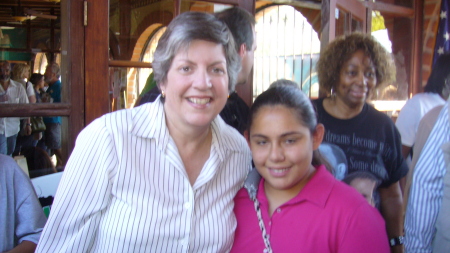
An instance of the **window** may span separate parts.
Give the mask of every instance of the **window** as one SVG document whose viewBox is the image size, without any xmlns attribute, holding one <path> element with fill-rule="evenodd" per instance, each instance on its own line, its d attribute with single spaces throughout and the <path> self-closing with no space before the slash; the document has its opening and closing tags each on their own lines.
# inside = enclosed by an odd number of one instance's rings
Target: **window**
<svg viewBox="0 0 450 253">
<path fill-rule="evenodd" d="M 288 79 L 296 82 L 303 91 L 311 97 L 318 97 L 318 84 L 315 66 L 319 58 L 320 48 L 320 43 L 319 36 L 305 17 L 292 6 L 280 5 L 265 8 L 255 14 L 256 19 L 257 47 L 255 54 L 254 65 L 253 88 L 253 99 L 267 89 L 271 83 L 279 79 Z"/>
</svg>

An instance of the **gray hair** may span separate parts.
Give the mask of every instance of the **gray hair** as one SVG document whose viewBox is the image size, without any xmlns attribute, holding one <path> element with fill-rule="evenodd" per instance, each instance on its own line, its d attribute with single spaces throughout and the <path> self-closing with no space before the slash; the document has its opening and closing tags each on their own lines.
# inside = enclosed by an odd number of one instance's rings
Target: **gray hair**
<svg viewBox="0 0 450 253">
<path fill-rule="evenodd" d="M 9 66 L 10 68 L 11 65 L 9 61 L 4 60 L 0 60 L 0 66 Z"/>
<path fill-rule="evenodd" d="M 52 62 L 47 65 L 47 68 L 51 68 L 52 73 L 56 75 L 57 78 L 60 78 L 61 72 L 59 65 L 56 62 Z"/>
<path fill-rule="evenodd" d="M 187 49 L 193 40 L 203 40 L 215 43 L 222 44 L 226 60 L 228 79 L 228 88 L 230 92 L 233 91 L 237 80 L 237 76 L 241 67 L 240 58 L 235 49 L 235 44 L 231 33 L 226 25 L 211 14 L 198 12 L 184 12 L 171 21 L 163 35 L 161 36 L 154 54 L 153 68 L 154 78 L 159 87 L 160 83 L 167 81 L 167 75 L 175 55 L 182 49 Z"/>
</svg>

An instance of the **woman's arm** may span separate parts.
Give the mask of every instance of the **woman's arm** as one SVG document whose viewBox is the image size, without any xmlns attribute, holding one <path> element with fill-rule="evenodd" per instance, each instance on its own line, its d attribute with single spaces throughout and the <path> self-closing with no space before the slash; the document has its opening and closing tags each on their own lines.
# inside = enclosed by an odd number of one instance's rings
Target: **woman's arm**
<svg viewBox="0 0 450 253">
<path fill-rule="evenodd" d="M 111 180 L 114 175 L 114 170 L 117 160 L 115 149 L 115 145 L 109 132 L 105 125 L 105 118 L 99 118 L 83 130 L 77 139 L 75 148 L 67 164 L 51 209 L 51 213 L 38 245 L 37 252 L 88 252 L 96 235 L 98 226 L 101 220 L 101 211 L 107 207 L 110 201 L 112 184 Z"/>
<path fill-rule="evenodd" d="M 36 97 L 34 89 L 32 84 L 30 83 L 32 82 L 27 82 L 26 85 L 26 91 L 29 101 L 29 103 L 36 103 Z"/>
<path fill-rule="evenodd" d="M 9 251 L 5 252 L 8 253 L 31 253 L 35 252 L 36 246 L 36 244 L 30 241 L 23 241 L 14 248 Z"/>
<path fill-rule="evenodd" d="M 402 210 L 403 202 L 402 195 L 399 182 L 396 182 L 387 187 L 383 188 L 379 188 L 380 197 L 381 203 L 381 212 L 384 218 L 386 223 L 386 227 L 389 239 L 401 236 L 403 236 L 403 219 Z M 403 245 L 398 245 L 391 248 L 391 252 L 403 252 Z"/>
</svg>

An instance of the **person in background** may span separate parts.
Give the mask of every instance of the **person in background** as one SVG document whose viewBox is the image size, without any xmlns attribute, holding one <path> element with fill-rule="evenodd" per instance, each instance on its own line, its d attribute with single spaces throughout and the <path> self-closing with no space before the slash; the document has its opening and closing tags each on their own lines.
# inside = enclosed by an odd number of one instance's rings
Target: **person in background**
<svg viewBox="0 0 450 253">
<path fill-rule="evenodd" d="M 420 124 L 419 128 L 426 127 L 423 132 L 419 132 L 417 137 L 418 143 L 414 147 L 413 161 L 417 159 L 417 162 L 413 168 L 411 183 L 407 197 L 405 221 L 405 246 L 406 252 L 448 252 L 450 245 L 450 149 L 450 118 L 449 109 L 450 103 L 448 100 L 440 111 L 436 121 L 431 113 L 435 114 L 436 108 L 432 110 L 424 116 Z M 423 126 L 426 122 L 423 120 L 435 121 L 433 128 Z M 428 138 L 423 143 L 421 135 L 428 135 Z M 446 82 L 450 81 L 450 77 L 447 72 L 442 74 L 446 74 Z M 417 150 L 418 146 L 423 146 L 422 150 Z M 429 136 L 427 129 L 431 129 Z"/>
<path fill-rule="evenodd" d="M 0 214 L 0 252 L 21 253 L 34 252 L 44 226 L 46 222 L 46 218 L 42 209 L 30 180 L 28 177 L 11 157 L 0 154 L 0 205 L 1 209 Z"/>
<path fill-rule="evenodd" d="M 26 157 L 28 167 L 29 177 L 33 178 L 54 173 L 58 172 L 57 171 L 50 157 L 47 152 L 43 149 L 39 147 L 26 147 L 21 150 L 21 154 Z"/>
<path fill-rule="evenodd" d="M 235 215 L 238 223 L 232 252 L 372 252 L 376 253 L 389 252 L 389 248 L 384 221 L 379 212 L 368 204 L 356 190 L 335 179 L 322 163 L 317 150 L 322 140 L 324 132 L 324 126 L 317 122 L 316 115 L 309 99 L 300 89 L 290 86 L 276 86 L 267 90 L 257 97 L 250 110 L 250 122 L 247 137 L 256 169 L 252 170 L 246 180 L 244 185 L 235 198 Z"/>
<path fill-rule="evenodd" d="M 44 88 L 45 84 L 44 75 L 43 75 L 39 73 L 33 73 L 30 77 L 30 83 L 32 83 L 36 96 L 36 103 L 42 103 L 42 97 L 46 95 L 43 95 L 48 93 L 45 93 Z M 42 139 L 43 133 L 44 132 L 37 132 L 39 133 L 34 133 L 34 138 L 35 140 L 39 140 Z"/>
<path fill-rule="evenodd" d="M 382 181 L 377 190 L 380 196 L 380 210 L 386 222 L 387 231 L 391 244 L 391 252 L 403 252 L 403 228 L 402 195 L 399 180 L 407 175 L 408 167 L 401 154 L 401 138 L 392 120 L 385 114 L 378 111 L 365 101 L 371 96 L 376 88 L 385 82 L 393 79 L 394 66 L 390 55 L 377 40 L 370 35 L 354 33 L 349 35 L 336 38 L 323 51 L 317 64 L 319 82 L 322 88 L 330 94 L 330 96 L 313 101 L 317 110 L 319 122 L 325 125 L 325 132 L 324 141 L 338 146 L 343 150 L 347 157 L 348 166 L 347 173 L 364 170 L 372 173 Z"/>
<path fill-rule="evenodd" d="M 154 80 L 154 73 L 152 72 L 147 79 L 146 84 L 135 104 L 135 106 L 139 106 L 146 103 L 150 102 L 154 102 L 156 99 L 160 94 L 159 88 Z"/>
<path fill-rule="evenodd" d="M 225 105 L 228 93 L 234 89 L 240 64 L 232 36 L 225 24 L 209 13 L 185 12 L 173 19 L 162 36 L 155 51 L 153 64 L 155 80 L 162 93 L 154 102 L 104 115 L 87 126 L 78 136 L 75 147 L 67 164 L 52 206 L 51 213 L 36 252 L 229 252 L 232 245 L 236 222 L 233 212 L 233 198 L 242 185 L 251 165 L 251 155 L 243 136 L 217 116 Z"/>
<path fill-rule="evenodd" d="M 403 195 L 404 203 L 404 209 L 405 211 L 408 202 L 409 194 L 411 186 L 412 178 L 414 174 L 415 168 L 424 146 L 425 145 L 432 130 L 444 105 L 440 105 L 433 108 L 428 113 L 424 115 L 420 121 L 419 126 L 417 130 L 417 134 L 415 139 L 415 143 L 413 147 L 413 155 L 409 171 L 407 177 Z"/>
<path fill-rule="evenodd" d="M 214 14 L 216 17 L 227 25 L 233 36 L 236 49 L 241 59 L 241 69 L 238 75 L 237 84 L 235 85 L 245 85 L 247 82 L 254 63 L 254 52 L 256 49 L 256 45 L 255 20 L 252 14 L 241 8 L 237 7 L 233 7 Z M 247 127 L 249 108 L 243 99 L 234 90 L 229 93 L 227 102 L 224 108 L 220 113 L 225 122 L 233 127 L 243 134 Z"/>
<path fill-rule="evenodd" d="M 374 195 L 379 184 L 379 180 L 371 173 L 367 171 L 356 171 L 345 176 L 345 177 L 342 181 L 348 185 L 349 185 L 356 189 L 368 202 L 371 206 L 375 207 L 376 205 L 375 195 Z"/>
<path fill-rule="evenodd" d="M 26 92 L 24 88 L 20 83 L 13 81 L 10 77 L 11 67 L 9 61 L 0 61 L 0 103 L 28 103 L 29 101 Z M 12 155 L 15 149 L 16 142 L 17 136 L 20 130 L 20 118 L 10 117 L 0 118 L 0 154 Z M 24 131 L 25 135 L 31 135 L 31 127 L 30 118 L 25 118 Z"/>
<path fill-rule="evenodd" d="M 424 89 L 424 92 L 416 94 L 410 99 L 406 103 L 401 110 L 395 124 L 401 136 L 402 146 L 402 153 L 404 158 L 408 157 L 415 142 L 418 126 L 421 119 L 425 114 L 433 108 L 440 105 L 444 105 L 450 94 L 450 82 L 448 82 L 450 74 L 450 54 L 448 53 L 440 56 L 433 67 L 431 74 Z"/>
<path fill-rule="evenodd" d="M 51 150 L 50 154 L 56 156 L 57 163 L 56 167 L 64 167 L 64 162 L 62 158 L 61 141 L 61 127 L 62 121 L 60 116 L 56 116 L 54 117 L 44 117 L 44 122 L 46 126 L 46 131 L 45 129 L 43 140 L 47 149 Z M 61 86 L 60 75 L 61 71 L 59 66 L 56 62 L 51 62 L 46 68 L 44 75 L 44 79 L 46 83 L 48 83 L 49 87 L 45 92 L 50 95 L 51 100 L 45 99 L 41 93 L 41 98 L 43 103 L 47 102 L 60 103 L 61 101 Z"/>
<path fill-rule="evenodd" d="M 43 75 L 39 73 L 32 73 L 29 80 L 33 87 L 36 97 L 36 101 L 37 103 L 41 103 L 42 101 L 41 102 L 42 93 L 45 92 L 44 89 L 45 84 L 44 75 Z"/>
<path fill-rule="evenodd" d="M 414 144 L 412 148 L 412 159 L 410 167 L 410 171 L 408 173 L 404 189 L 404 208 L 406 209 L 408 199 L 411 185 L 412 179 L 416 165 L 421 153 L 424 146 L 434 126 L 441 111 L 445 104 L 438 105 L 429 110 L 421 119 L 415 132 L 414 140 Z M 448 89 L 450 84 L 450 65 L 450 54 L 443 54 L 437 61 L 428 80 L 427 87 L 431 80 L 435 80 L 432 82 L 440 83 L 443 87 L 443 94 L 448 93 L 444 89 Z M 441 76 L 447 76 L 444 78 Z M 440 100 L 437 97 L 436 100 Z M 405 146 L 402 147 L 405 149 Z"/>
<path fill-rule="evenodd" d="M 20 134 L 17 136 L 16 145 L 14 153 L 16 155 L 22 154 L 22 149 L 24 149 L 30 147 L 36 147 L 38 143 L 38 142 L 41 138 L 42 140 L 43 132 L 35 132 L 30 135 L 26 135 Z M 33 88 L 35 96 L 35 99 L 36 103 L 41 103 L 41 94 L 43 94 L 44 93 L 43 88 L 45 83 L 44 80 L 44 76 L 41 74 L 37 73 L 33 73 L 30 78 L 28 83 L 30 83 Z"/>
<path fill-rule="evenodd" d="M 26 90 L 27 95 L 29 100 L 29 103 L 36 103 L 36 99 L 34 90 L 32 85 L 29 81 L 28 79 L 30 75 L 30 66 L 26 64 L 22 63 L 15 63 L 13 67 L 11 80 L 12 79 L 17 82 L 21 83 Z"/>
</svg>

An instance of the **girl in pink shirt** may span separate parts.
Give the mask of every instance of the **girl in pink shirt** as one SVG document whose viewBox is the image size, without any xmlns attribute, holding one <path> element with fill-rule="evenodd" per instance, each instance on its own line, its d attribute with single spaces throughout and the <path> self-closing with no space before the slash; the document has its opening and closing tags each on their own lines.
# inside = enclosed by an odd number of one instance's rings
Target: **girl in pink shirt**
<svg viewBox="0 0 450 253">
<path fill-rule="evenodd" d="M 322 163 L 317 150 L 325 133 L 323 125 L 317 123 L 316 115 L 309 99 L 302 91 L 295 87 L 283 85 L 270 88 L 256 99 L 251 109 L 249 130 L 246 136 L 251 150 L 256 169 L 251 171 L 244 185 L 235 198 L 235 211 L 237 222 L 234 245 L 231 252 L 367 252 L 381 253 L 389 252 L 388 239 L 386 233 L 384 220 L 376 209 L 369 205 L 357 191 L 334 178 Z"/>
</svg>

